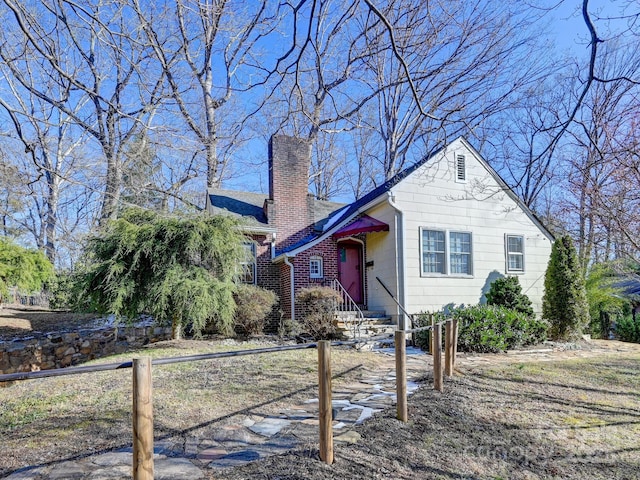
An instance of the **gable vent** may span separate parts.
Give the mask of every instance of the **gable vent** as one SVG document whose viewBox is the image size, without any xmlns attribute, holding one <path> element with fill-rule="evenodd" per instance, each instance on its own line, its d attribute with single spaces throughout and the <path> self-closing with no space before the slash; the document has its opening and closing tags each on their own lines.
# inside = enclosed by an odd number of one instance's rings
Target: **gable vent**
<svg viewBox="0 0 640 480">
<path fill-rule="evenodd" d="M 466 181 L 466 160 L 464 155 L 457 155 L 456 158 L 456 180 L 459 181 Z"/>
</svg>

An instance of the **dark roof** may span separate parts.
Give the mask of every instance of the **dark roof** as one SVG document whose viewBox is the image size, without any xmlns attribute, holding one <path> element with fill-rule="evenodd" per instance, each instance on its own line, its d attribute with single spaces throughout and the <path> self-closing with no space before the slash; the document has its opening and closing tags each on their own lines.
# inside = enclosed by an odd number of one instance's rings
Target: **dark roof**
<svg viewBox="0 0 640 480">
<path fill-rule="evenodd" d="M 358 212 L 361 207 L 371 202 L 390 190 L 396 185 L 424 164 L 443 149 L 443 147 L 404 170 L 400 172 L 393 177 L 347 206 L 348 207 L 336 210 L 321 222 L 322 225 L 326 224 L 330 219 L 333 226 L 349 218 Z M 315 233 L 281 250 L 276 251 L 276 256 L 293 251 L 318 238 L 325 232 L 317 228 L 320 222 L 316 222 L 316 226 Z"/>
<path fill-rule="evenodd" d="M 368 204 L 388 192 L 396 185 L 413 173 L 447 148 L 451 144 L 440 147 L 432 152 L 350 204 L 343 204 L 318 200 L 314 200 L 314 212 L 315 232 L 311 235 L 288 247 L 275 253 L 278 255 L 292 251 L 316 239 L 325 233 L 325 224 L 330 221 L 332 227 L 353 217 L 357 214 L 360 208 Z M 210 190 L 209 196 L 212 206 L 217 207 L 227 205 L 226 210 L 230 213 L 239 213 L 241 217 L 245 215 L 235 211 L 231 207 L 237 208 L 242 205 L 234 205 L 234 201 L 243 204 L 256 206 L 259 204 L 260 212 L 255 215 L 256 220 L 266 223 L 262 210 L 262 206 L 268 195 L 243 192 L 216 190 Z M 512 198 L 530 217 L 549 238 L 553 241 L 553 236 L 535 214 L 521 200 L 491 166 L 482 160 L 486 167 Z M 216 196 L 211 195 L 217 192 L 222 192 L 230 198 L 227 202 Z M 464 140 L 472 151 L 476 150 Z M 255 203 L 258 197 L 262 199 L 260 203 Z M 216 212 L 216 207 L 211 210 Z M 482 158 L 478 152 L 478 158 Z"/>
<path fill-rule="evenodd" d="M 268 222 L 263 210 L 263 206 L 266 199 L 268 199 L 268 195 L 250 192 L 236 191 L 217 189 L 209 189 L 208 195 L 211 213 L 216 214 L 229 214 L 236 217 L 241 217 L 248 221 L 250 224 L 267 226 Z"/>
<path fill-rule="evenodd" d="M 214 214 L 228 214 L 245 219 L 250 225 L 268 227 L 268 222 L 263 209 L 264 203 L 269 197 L 267 194 L 219 189 L 209 189 L 208 193 L 210 212 Z M 321 232 L 324 225 L 334 213 L 344 206 L 344 204 L 335 202 L 313 199 L 312 211 L 315 230 Z"/>
<path fill-rule="evenodd" d="M 635 297 L 640 297 L 640 277 L 635 276 L 633 277 L 629 277 L 614 284 L 614 287 L 620 289 L 622 294 L 626 296 Z"/>
<path fill-rule="evenodd" d="M 340 218 L 337 222 L 348 218 L 356 212 L 357 212 L 359 208 L 369 203 L 389 191 L 395 186 L 427 162 L 436 155 L 442 151 L 446 147 L 441 147 L 404 170 L 400 172 L 363 196 L 358 199 L 342 212 Z"/>
</svg>

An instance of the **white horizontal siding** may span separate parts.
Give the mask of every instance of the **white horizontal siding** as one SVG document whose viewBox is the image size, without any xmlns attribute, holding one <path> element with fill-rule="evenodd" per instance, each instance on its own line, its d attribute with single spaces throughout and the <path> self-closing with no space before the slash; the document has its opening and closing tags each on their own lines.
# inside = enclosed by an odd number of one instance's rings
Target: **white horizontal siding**
<svg viewBox="0 0 640 480">
<path fill-rule="evenodd" d="M 506 275 L 504 234 L 524 235 L 525 240 L 525 273 L 518 275 L 524 291 L 531 299 L 536 310 L 540 310 L 545 272 L 551 247 L 550 241 L 519 205 L 503 190 L 496 179 L 461 141 L 456 141 L 443 154 L 407 177 L 392 189 L 396 205 L 403 211 L 407 310 L 413 313 L 426 310 L 438 310 L 448 304 L 478 304 L 492 279 Z M 421 276 L 420 241 L 420 227 L 472 233 L 473 257 L 473 276 L 464 278 L 449 276 Z M 395 272 L 393 210 L 387 205 L 367 213 L 388 223 L 390 227 L 389 233 L 368 235 L 368 258 L 374 259 L 375 265 L 371 270 L 368 283 L 370 304 L 388 309 L 389 303 L 380 296 L 375 279 L 376 275 L 389 280 L 388 286 L 396 285 Z M 465 154 L 467 167 L 467 183 L 455 182 L 454 158 L 456 154 Z"/>
</svg>

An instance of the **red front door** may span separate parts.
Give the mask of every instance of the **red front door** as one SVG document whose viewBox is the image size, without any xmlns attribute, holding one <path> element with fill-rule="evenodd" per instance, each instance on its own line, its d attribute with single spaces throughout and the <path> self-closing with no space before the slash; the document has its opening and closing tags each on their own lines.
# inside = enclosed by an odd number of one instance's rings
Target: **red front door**
<svg viewBox="0 0 640 480">
<path fill-rule="evenodd" d="M 364 304 L 362 272 L 362 246 L 358 243 L 341 243 L 338 244 L 338 278 L 340 282 L 355 302 L 359 304 Z"/>
</svg>

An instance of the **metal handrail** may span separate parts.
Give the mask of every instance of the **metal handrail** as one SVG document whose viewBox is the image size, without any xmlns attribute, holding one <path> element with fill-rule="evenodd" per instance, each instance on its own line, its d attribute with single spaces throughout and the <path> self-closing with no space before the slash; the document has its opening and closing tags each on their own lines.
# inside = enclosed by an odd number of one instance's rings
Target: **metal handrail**
<svg viewBox="0 0 640 480">
<path fill-rule="evenodd" d="M 389 289 L 383 282 L 380 278 L 376 276 L 376 279 L 384 289 L 391 297 L 393 300 L 404 314 L 409 318 L 411 323 L 411 327 L 414 328 L 415 324 L 414 316 L 408 312 Z"/>
<path fill-rule="evenodd" d="M 364 315 L 362 311 L 341 283 L 337 279 L 333 279 L 331 283 L 332 288 L 341 296 L 341 303 L 336 303 L 335 308 L 336 312 L 355 312 L 355 320 L 345 319 L 344 322 L 348 329 L 352 328 L 353 337 L 356 341 L 360 341 L 360 327 L 364 320 Z"/>
</svg>

